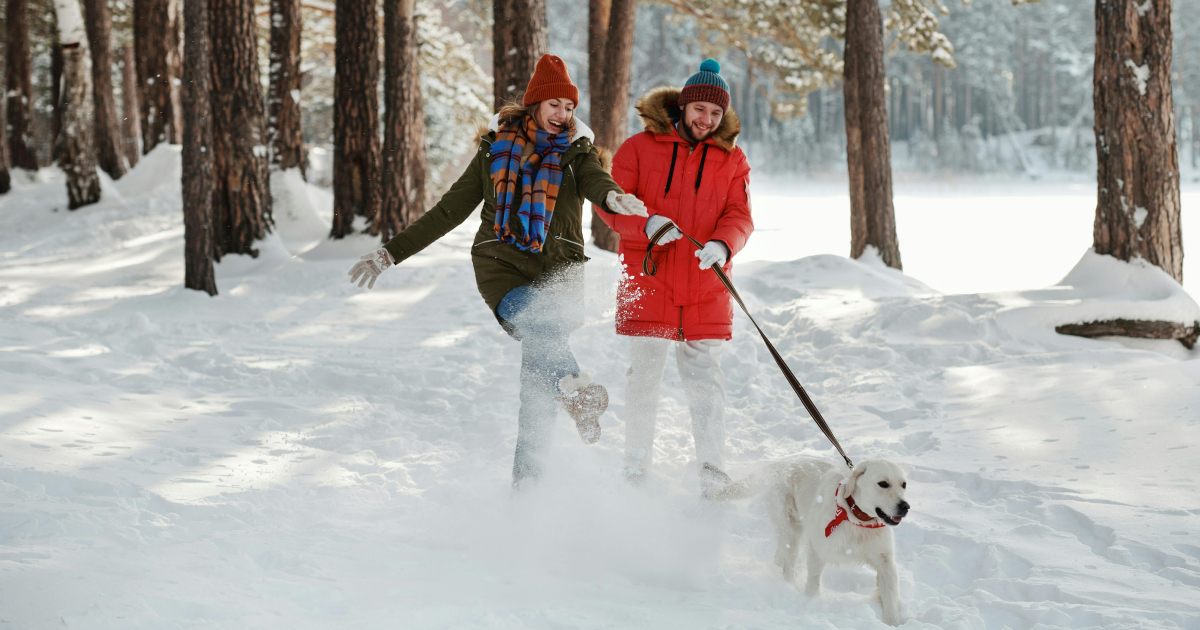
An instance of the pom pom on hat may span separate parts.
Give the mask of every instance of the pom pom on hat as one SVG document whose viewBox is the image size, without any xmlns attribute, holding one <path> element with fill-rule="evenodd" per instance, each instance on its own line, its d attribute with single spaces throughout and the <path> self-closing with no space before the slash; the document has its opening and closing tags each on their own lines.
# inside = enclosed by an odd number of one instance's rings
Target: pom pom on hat
<svg viewBox="0 0 1200 630">
<path fill-rule="evenodd" d="M 712 103 L 724 109 L 728 109 L 730 98 L 728 85 L 720 75 L 720 65 L 715 59 L 707 59 L 700 64 L 700 70 L 690 77 L 681 91 L 678 103 L 681 108 L 692 102 L 707 102 Z"/>
</svg>

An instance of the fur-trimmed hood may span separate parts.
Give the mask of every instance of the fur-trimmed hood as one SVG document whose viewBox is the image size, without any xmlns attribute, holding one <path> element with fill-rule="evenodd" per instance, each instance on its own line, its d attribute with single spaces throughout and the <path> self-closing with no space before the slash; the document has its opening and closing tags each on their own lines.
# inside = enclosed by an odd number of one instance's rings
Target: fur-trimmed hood
<svg viewBox="0 0 1200 630">
<path fill-rule="evenodd" d="M 652 90 L 641 97 L 637 102 L 636 107 L 643 124 L 643 129 L 657 135 L 669 135 L 675 132 L 675 122 L 682 116 L 678 101 L 681 89 L 676 87 L 664 86 Z M 709 140 L 720 149 L 730 153 L 734 148 L 740 131 L 740 120 L 731 105 L 725 111 L 720 124 Z"/>
</svg>

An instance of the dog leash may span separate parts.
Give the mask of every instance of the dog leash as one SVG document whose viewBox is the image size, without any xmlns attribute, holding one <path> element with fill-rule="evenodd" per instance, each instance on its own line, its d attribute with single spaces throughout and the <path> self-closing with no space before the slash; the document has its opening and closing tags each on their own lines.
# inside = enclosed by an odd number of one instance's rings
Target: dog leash
<svg viewBox="0 0 1200 630">
<path fill-rule="evenodd" d="M 749 311 L 733 284 L 720 266 L 712 265 L 712 270 L 753 324 L 788 382 L 812 418 L 844 459 L 849 468 L 853 469 L 853 465 L 820 412 L 790 368 Z M 653 260 L 651 255 L 652 249 L 670 229 L 678 229 L 680 233 L 698 248 L 703 248 L 703 245 L 680 229 L 670 220 L 662 226 L 651 236 L 643 263 L 643 272 L 649 276 L 655 276 L 657 272 L 657 265 Z"/>
</svg>

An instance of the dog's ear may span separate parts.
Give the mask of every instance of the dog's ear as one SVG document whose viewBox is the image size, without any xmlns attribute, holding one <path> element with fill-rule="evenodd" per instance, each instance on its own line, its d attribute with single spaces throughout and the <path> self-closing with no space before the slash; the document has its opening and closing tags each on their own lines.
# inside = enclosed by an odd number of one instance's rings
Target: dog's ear
<svg viewBox="0 0 1200 630">
<path fill-rule="evenodd" d="M 852 470 L 845 485 L 843 496 L 846 497 L 852 496 L 856 488 L 858 481 L 865 472 L 865 465 L 860 463 L 860 465 Z"/>
</svg>

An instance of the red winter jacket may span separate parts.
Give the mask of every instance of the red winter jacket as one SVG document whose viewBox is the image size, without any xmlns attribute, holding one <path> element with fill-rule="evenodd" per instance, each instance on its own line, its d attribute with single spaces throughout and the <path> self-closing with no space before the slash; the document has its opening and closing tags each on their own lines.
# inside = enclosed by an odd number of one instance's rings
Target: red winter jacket
<svg viewBox="0 0 1200 630">
<path fill-rule="evenodd" d="M 750 169 L 744 153 L 733 145 L 741 128 L 736 114 L 729 108 L 712 136 L 693 149 L 678 134 L 672 122 L 679 119 L 678 88 L 663 87 L 652 91 L 639 100 L 637 106 L 645 131 L 627 139 L 612 159 L 612 175 L 617 184 L 643 201 L 650 215 L 659 214 L 674 221 L 684 232 L 703 244 L 712 239 L 724 242 L 731 255 L 723 270 L 730 273 L 732 258 L 744 247 L 753 227 L 748 190 Z M 620 234 L 620 250 L 625 276 L 618 291 L 616 321 L 618 335 L 649 336 L 678 340 L 731 339 L 733 306 L 730 295 L 711 270 L 700 270 L 695 246 L 685 238 L 654 248 L 652 256 L 658 267 L 657 276 L 644 276 L 642 265 L 649 240 L 645 234 L 646 218 L 599 211 L 602 220 Z"/>
</svg>

